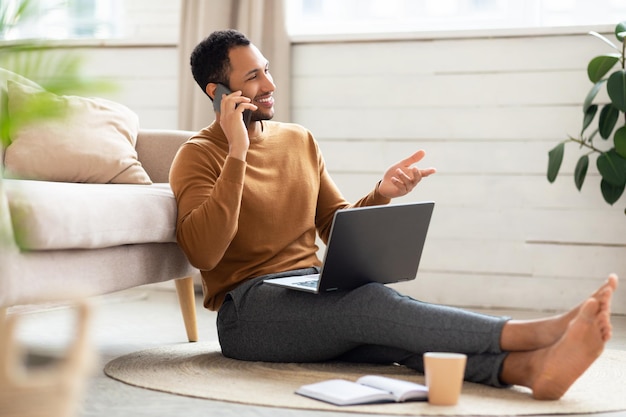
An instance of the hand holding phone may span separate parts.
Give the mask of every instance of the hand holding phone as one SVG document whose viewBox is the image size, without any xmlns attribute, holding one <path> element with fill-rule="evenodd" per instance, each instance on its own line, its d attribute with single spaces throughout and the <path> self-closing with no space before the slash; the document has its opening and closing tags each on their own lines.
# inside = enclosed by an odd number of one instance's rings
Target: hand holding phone
<svg viewBox="0 0 626 417">
<path fill-rule="evenodd" d="M 218 82 L 215 92 L 215 96 L 213 100 L 213 107 L 216 112 L 221 112 L 221 105 L 222 97 L 224 94 L 228 95 L 232 93 L 232 91 L 222 84 Z M 243 121 L 247 129 L 251 120 L 252 110 L 243 110 Z"/>
</svg>

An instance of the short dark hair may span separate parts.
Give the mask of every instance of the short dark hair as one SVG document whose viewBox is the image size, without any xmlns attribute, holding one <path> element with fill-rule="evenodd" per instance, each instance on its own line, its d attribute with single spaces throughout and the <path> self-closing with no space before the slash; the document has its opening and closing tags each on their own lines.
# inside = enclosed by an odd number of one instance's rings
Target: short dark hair
<svg viewBox="0 0 626 417">
<path fill-rule="evenodd" d="M 206 86 L 210 83 L 221 83 L 229 87 L 229 81 L 230 63 L 228 55 L 231 49 L 238 46 L 248 46 L 251 42 L 243 33 L 230 29 L 228 30 L 216 31 L 212 33 L 195 47 L 190 57 L 191 70 L 195 80 L 202 90 L 206 94 Z"/>
</svg>

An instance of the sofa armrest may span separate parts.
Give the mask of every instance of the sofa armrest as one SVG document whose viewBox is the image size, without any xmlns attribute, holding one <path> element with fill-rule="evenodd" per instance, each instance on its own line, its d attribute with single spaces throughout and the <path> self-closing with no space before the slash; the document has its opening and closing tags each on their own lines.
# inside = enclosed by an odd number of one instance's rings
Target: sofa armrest
<svg viewBox="0 0 626 417">
<path fill-rule="evenodd" d="M 164 183 L 169 182 L 169 171 L 174 158 L 178 149 L 187 139 L 196 134 L 196 132 L 179 130 L 153 129 L 155 130 L 140 129 L 136 145 L 139 160 L 154 183 Z"/>
</svg>

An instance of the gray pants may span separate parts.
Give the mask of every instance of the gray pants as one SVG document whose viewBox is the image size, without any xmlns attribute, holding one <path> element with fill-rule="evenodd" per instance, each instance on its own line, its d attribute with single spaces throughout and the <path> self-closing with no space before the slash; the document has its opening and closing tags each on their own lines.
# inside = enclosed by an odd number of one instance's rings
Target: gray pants
<svg viewBox="0 0 626 417">
<path fill-rule="evenodd" d="M 276 362 L 317 362 L 333 360 L 367 363 L 399 363 L 423 373 L 422 353 L 429 351 L 448 351 L 468 354 L 465 380 L 495 386 L 504 386 L 499 379 L 500 370 L 506 354 L 499 347 L 501 331 L 508 318 L 478 314 L 455 308 L 425 303 L 400 294 L 395 290 L 380 284 L 369 284 L 350 291 L 341 291 L 316 295 L 263 284 L 264 276 L 247 281 L 228 294 L 218 314 L 217 325 L 220 344 L 225 356 L 241 360 Z M 298 275 L 314 272 L 309 269 L 274 275 Z"/>
</svg>

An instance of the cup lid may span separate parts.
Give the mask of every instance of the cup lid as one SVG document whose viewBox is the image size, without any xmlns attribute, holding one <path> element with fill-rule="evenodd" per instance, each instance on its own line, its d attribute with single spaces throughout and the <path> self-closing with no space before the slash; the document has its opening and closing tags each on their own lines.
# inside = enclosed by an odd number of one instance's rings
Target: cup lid
<svg viewBox="0 0 626 417">
<path fill-rule="evenodd" d="M 423 354 L 425 357 L 444 358 L 455 359 L 459 359 L 466 358 L 466 355 L 461 353 L 447 352 L 427 352 Z"/>
</svg>

